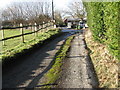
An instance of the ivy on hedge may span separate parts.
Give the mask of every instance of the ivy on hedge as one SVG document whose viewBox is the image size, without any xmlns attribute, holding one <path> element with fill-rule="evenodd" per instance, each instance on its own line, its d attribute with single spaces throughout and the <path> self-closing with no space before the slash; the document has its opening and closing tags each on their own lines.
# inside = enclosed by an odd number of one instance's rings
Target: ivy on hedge
<svg viewBox="0 0 120 90">
<path fill-rule="evenodd" d="M 94 39 L 102 43 L 105 43 L 108 47 L 110 52 L 119 59 L 120 59 L 119 52 L 120 48 L 119 48 L 120 32 L 120 2 L 83 2 L 84 5 L 86 9 L 88 22 L 88 25 L 91 30 L 93 34 Z"/>
</svg>

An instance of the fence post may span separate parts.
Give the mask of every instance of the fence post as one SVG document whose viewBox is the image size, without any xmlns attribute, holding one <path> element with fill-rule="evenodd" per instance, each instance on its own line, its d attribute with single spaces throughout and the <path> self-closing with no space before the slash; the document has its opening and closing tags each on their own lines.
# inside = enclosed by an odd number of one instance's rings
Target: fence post
<svg viewBox="0 0 120 90">
<path fill-rule="evenodd" d="M 31 28 L 32 32 L 36 31 L 34 30 L 34 26 L 35 25 L 31 24 Z M 35 36 L 35 33 L 32 34 Z"/>
<path fill-rule="evenodd" d="M 39 31 L 41 34 L 41 30 L 42 26 L 40 24 L 39 27 L 40 31 Z"/>
<path fill-rule="evenodd" d="M 47 32 L 49 29 L 49 22 L 48 20 L 47 27 Z"/>
<path fill-rule="evenodd" d="M 39 25 L 39 29 L 41 29 L 41 25 Z"/>
<path fill-rule="evenodd" d="M 34 30 L 35 28 L 35 36 L 37 36 L 37 31 L 36 33 L 37 29 L 37 24 L 36 23 L 34 24 L 35 26 Z"/>
<path fill-rule="evenodd" d="M 47 30 L 47 23 L 45 23 L 45 33 Z"/>
<path fill-rule="evenodd" d="M 50 28 L 52 28 L 52 25 L 53 27 L 51 20 L 50 22 Z"/>
<path fill-rule="evenodd" d="M 29 27 L 32 32 L 32 25 L 33 24 L 29 23 Z"/>
<path fill-rule="evenodd" d="M 54 23 L 54 28 L 56 28 L 55 20 L 53 21 Z"/>
<path fill-rule="evenodd" d="M 44 23 L 45 23 L 43 20 L 43 28 L 46 28 L 45 27 Z M 44 33 L 44 29 L 43 30 Z"/>
<path fill-rule="evenodd" d="M 46 33 L 48 29 L 48 21 L 46 24 Z"/>
<path fill-rule="evenodd" d="M 4 29 L 2 29 L 2 39 L 4 39 Z M 2 41 L 4 47 L 5 44 L 5 41 Z"/>
<path fill-rule="evenodd" d="M 49 24 L 49 29 L 51 29 L 50 20 L 49 22 L 48 26 Z"/>
<path fill-rule="evenodd" d="M 20 25 L 20 29 L 22 37 L 21 35 L 21 40 L 24 44 L 24 37 L 23 33 L 24 35 L 23 26 L 21 22 Z"/>
</svg>

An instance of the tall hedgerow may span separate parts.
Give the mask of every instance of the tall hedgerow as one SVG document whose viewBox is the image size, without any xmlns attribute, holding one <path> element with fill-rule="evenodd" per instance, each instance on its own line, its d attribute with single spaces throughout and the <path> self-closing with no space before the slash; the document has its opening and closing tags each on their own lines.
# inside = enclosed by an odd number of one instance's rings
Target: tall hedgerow
<svg viewBox="0 0 120 90">
<path fill-rule="evenodd" d="M 86 9 L 87 15 L 88 25 L 91 30 L 93 34 L 94 39 L 107 45 L 111 53 L 119 59 L 120 59 L 119 53 L 120 49 L 119 47 L 120 33 L 120 2 L 83 2 L 84 5 Z"/>
<path fill-rule="evenodd" d="M 119 48 L 118 50 L 119 46 L 118 40 L 120 39 L 120 17 L 119 19 L 120 15 L 120 2 L 105 2 L 103 3 L 104 7 L 104 20 L 106 31 L 107 29 L 106 36 L 107 37 L 106 44 L 107 44 L 109 49 L 111 53 L 120 59 L 119 54 Z"/>
<path fill-rule="evenodd" d="M 85 3 L 84 4 L 86 8 L 88 21 L 88 24 L 93 33 L 93 36 L 95 40 L 102 42 L 104 42 L 104 39 L 102 39 L 106 36 L 104 35 L 106 31 L 105 32 L 104 25 L 104 20 L 103 19 L 104 15 L 103 8 L 104 10 L 103 3 L 101 2 L 90 2 L 88 3 L 89 2 Z"/>
</svg>

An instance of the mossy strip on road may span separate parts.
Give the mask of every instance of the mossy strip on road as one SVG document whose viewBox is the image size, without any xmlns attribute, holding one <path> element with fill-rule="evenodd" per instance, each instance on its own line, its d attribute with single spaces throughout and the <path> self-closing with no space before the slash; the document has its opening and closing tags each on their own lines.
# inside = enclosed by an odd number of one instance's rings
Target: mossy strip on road
<svg viewBox="0 0 120 90">
<path fill-rule="evenodd" d="M 63 63 L 62 60 L 63 62 L 63 58 L 64 60 L 70 47 L 71 41 L 73 40 L 74 36 L 71 36 L 67 38 L 63 45 L 56 54 L 54 60 L 54 62 L 52 63 L 54 63 L 52 67 L 45 75 L 45 79 L 46 79 L 42 86 L 44 86 L 39 88 L 52 88 L 52 86 L 56 84 L 53 84 L 57 81 L 61 74 L 61 67 Z"/>
</svg>

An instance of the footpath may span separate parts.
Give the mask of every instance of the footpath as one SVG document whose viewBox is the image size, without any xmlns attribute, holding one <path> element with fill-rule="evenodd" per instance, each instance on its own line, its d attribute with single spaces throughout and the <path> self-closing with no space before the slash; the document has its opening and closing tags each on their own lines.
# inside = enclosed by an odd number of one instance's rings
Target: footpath
<svg viewBox="0 0 120 90">
<path fill-rule="evenodd" d="M 84 35 L 82 34 L 77 34 L 73 40 L 71 44 L 71 48 L 66 59 L 65 59 L 63 63 L 64 63 L 63 67 L 62 68 L 62 74 L 60 78 L 57 83 L 59 88 L 94 88 L 98 87 L 98 82 L 93 66 L 87 51 L 86 46 L 84 39 Z"/>
</svg>

